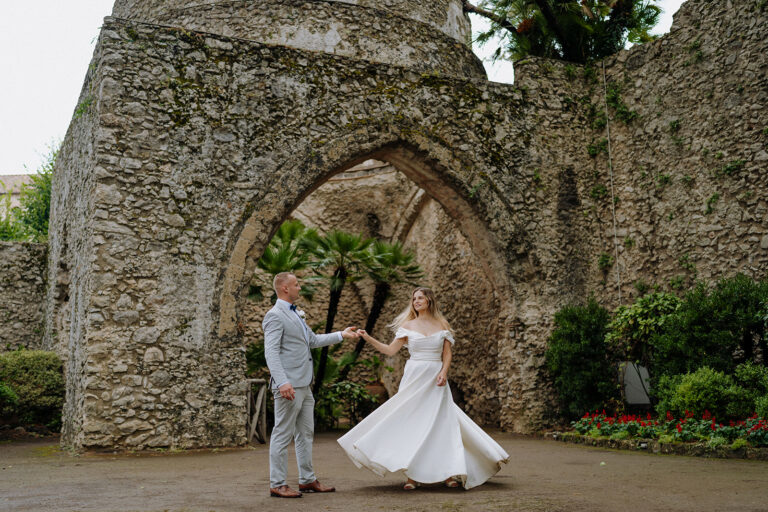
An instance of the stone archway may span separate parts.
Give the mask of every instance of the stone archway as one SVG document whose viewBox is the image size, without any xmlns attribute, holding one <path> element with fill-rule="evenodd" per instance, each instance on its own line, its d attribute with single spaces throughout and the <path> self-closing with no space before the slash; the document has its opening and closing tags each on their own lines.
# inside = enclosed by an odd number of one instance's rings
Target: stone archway
<svg viewBox="0 0 768 512">
<path fill-rule="evenodd" d="M 499 268 L 504 264 L 498 256 L 493 236 L 481 222 L 469 204 L 458 196 L 457 192 L 440 180 L 439 172 L 427 167 L 425 160 L 404 147 L 395 145 L 374 152 L 377 158 L 396 162 L 407 169 L 403 173 L 397 165 L 389 166 L 418 191 L 403 215 L 408 226 L 398 224 L 395 235 L 403 242 L 422 211 L 431 200 L 440 205 L 430 217 L 434 220 L 447 217 L 459 245 L 441 244 L 439 240 L 425 239 L 411 243 L 446 250 L 443 254 L 421 254 L 428 268 L 441 267 L 452 274 L 443 276 L 429 272 L 422 283 L 435 287 L 444 310 L 452 322 L 461 343 L 457 346 L 452 373 L 455 377 L 452 386 L 457 401 L 480 422 L 494 426 L 499 425 L 498 392 L 501 380 L 498 369 L 499 332 L 504 326 L 498 319 L 508 317 L 503 313 L 513 307 L 513 298 Z M 261 230 L 270 235 L 275 226 L 263 226 L 260 221 L 264 216 L 256 208 L 244 226 L 226 270 L 221 299 L 220 336 L 248 333 L 259 338 L 261 331 L 253 322 L 261 322 L 255 310 L 263 311 L 264 303 L 258 307 L 246 298 L 258 259 L 264 250 L 263 235 L 256 234 Z M 310 194 L 300 190 L 293 191 L 297 201 L 287 207 L 288 217 L 328 179 L 310 187 Z M 393 393 L 403 369 L 399 356 L 390 362 L 397 370 L 392 374 L 385 374 L 385 382 Z M 410 286 L 404 285 L 391 299 L 386 318 L 394 317 L 393 303 L 402 304 Z M 346 305 L 345 321 L 361 325 L 365 318 L 363 310 L 359 311 Z M 352 205 L 374 213 L 390 207 L 385 199 L 380 204 Z M 315 302 L 301 306 L 309 310 L 309 318 L 320 319 Z M 325 228 L 342 226 L 346 230 L 358 230 L 339 218 Z M 390 336 L 384 327 L 387 320 L 382 318 L 376 336 Z M 362 290 L 352 283 L 346 291 L 357 296 Z M 335 197 L 333 207 L 338 209 L 340 197 Z M 225 321 L 229 322 L 230 332 L 223 331 Z M 455 261 L 463 261 L 465 266 L 457 269 Z M 454 253 L 460 250 L 469 252 L 470 256 Z M 451 282 L 459 276 L 464 284 Z M 339 170 L 343 172 L 350 167 L 346 163 Z M 448 204 L 452 209 L 449 213 L 442 204 Z M 487 261 L 488 253 L 496 261 Z M 357 307 L 363 307 L 364 303 L 357 301 Z M 351 313 L 356 320 L 346 318 Z M 245 343 L 252 340 L 246 335 Z M 349 196 L 356 203 L 357 197 Z M 236 304 L 233 312 L 230 304 Z"/>
<path fill-rule="evenodd" d="M 68 392 L 62 442 L 75 447 L 92 448 L 232 445 L 244 443 L 243 340 L 237 329 L 238 304 L 258 256 L 278 225 L 305 196 L 335 173 L 370 157 L 386 159 L 438 200 L 459 226 L 494 280 L 502 306 L 497 315 L 497 386 L 485 392 L 499 398 L 501 426 L 525 432 L 540 424 L 549 399 L 541 362 L 548 315 L 567 295 L 559 290 L 558 253 L 548 253 L 552 240 L 540 240 L 535 231 L 553 222 L 550 203 L 538 204 L 530 199 L 531 173 L 518 171 L 539 156 L 528 146 L 532 106 L 521 89 L 461 75 L 468 68 L 452 66 L 453 48 L 442 62 L 444 75 L 382 61 L 377 63 L 136 20 L 112 18 L 105 22 L 83 93 L 81 114 L 74 120 L 61 151 L 52 207 L 59 217 L 51 232 L 54 260 L 60 238 L 57 226 L 68 225 L 70 309 L 49 308 L 53 316 L 68 315 L 66 342 Z M 329 2 L 339 17 L 355 7 L 343 2 Z M 411 30 L 430 30 L 420 21 L 409 21 Z M 368 17 L 382 14 L 370 7 L 360 7 Z M 549 263 L 545 283 L 541 260 Z M 54 291 L 49 284 L 49 303 L 54 303 Z M 46 334 L 52 346 L 56 333 Z"/>
<path fill-rule="evenodd" d="M 440 168 L 439 164 L 429 164 L 428 159 L 403 144 L 394 143 L 363 156 L 355 158 L 339 166 L 333 171 L 319 170 L 317 180 L 303 189 L 296 189 L 282 199 L 282 209 L 272 210 L 272 202 L 264 202 L 261 209 L 259 203 L 247 202 L 253 211 L 245 222 L 234 244 L 231 257 L 225 270 L 220 301 L 219 336 L 228 336 L 236 333 L 241 299 L 247 289 L 247 285 L 266 244 L 282 222 L 301 201 L 331 176 L 360 162 L 372 158 L 389 161 L 441 205 L 457 225 L 466 238 L 471 241 L 474 251 L 487 275 L 495 277 L 493 293 L 512 298 L 511 286 L 507 279 L 506 264 L 500 256 L 499 244 L 494 235 L 478 217 L 471 205 L 450 186 L 435 168 Z M 294 169 L 282 170 L 288 175 L 294 174 Z M 512 310 L 511 305 L 505 309 Z M 512 300 L 504 301 L 511 304 Z"/>
</svg>

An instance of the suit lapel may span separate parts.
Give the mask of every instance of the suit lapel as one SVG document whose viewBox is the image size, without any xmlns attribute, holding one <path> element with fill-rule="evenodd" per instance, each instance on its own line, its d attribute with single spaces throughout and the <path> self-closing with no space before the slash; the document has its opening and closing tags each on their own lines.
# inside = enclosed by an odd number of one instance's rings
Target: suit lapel
<svg viewBox="0 0 768 512">
<path fill-rule="evenodd" d="M 306 342 L 307 341 L 306 337 L 306 331 L 302 321 L 301 320 L 298 315 L 289 309 L 284 307 L 279 308 L 282 310 L 284 315 L 286 315 L 293 324 L 297 326 L 301 334 L 302 339 Z"/>
</svg>

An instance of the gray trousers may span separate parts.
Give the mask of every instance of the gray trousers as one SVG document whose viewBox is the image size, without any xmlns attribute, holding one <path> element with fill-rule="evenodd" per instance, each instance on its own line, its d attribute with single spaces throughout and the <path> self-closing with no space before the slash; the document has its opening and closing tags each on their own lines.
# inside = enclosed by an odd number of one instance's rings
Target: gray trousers
<svg viewBox="0 0 768 512">
<path fill-rule="evenodd" d="M 314 426 L 313 414 L 315 401 L 309 386 L 295 388 L 295 400 L 288 400 L 280 396 L 279 390 L 273 389 L 275 421 L 270 440 L 270 487 L 275 488 L 286 484 L 286 470 L 287 448 L 293 438 L 295 445 L 300 484 L 309 484 L 316 480 L 312 465 L 312 453 Z"/>
</svg>

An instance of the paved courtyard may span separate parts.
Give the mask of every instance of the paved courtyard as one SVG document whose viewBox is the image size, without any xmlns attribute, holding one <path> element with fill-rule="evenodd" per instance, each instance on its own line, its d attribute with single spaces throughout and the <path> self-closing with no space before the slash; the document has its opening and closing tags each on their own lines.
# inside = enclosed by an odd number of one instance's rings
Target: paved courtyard
<svg viewBox="0 0 768 512">
<path fill-rule="evenodd" d="M 0 444 L 0 508 L 3 512 L 58 511 L 303 511 L 617 511 L 768 511 L 768 462 L 759 462 L 656 455 L 599 449 L 493 432 L 494 436 L 512 456 L 511 463 L 485 485 L 468 491 L 435 485 L 402 492 L 398 476 L 382 478 L 354 467 L 335 442 L 338 433 L 318 434 L 315 446 L 315 466 L 321 482 L 337 486 L 336 494 L 306 495 L 296 501 L 268 497 L 268 446 L 259 445 L 241 449 L 179 453 L 73 456 L 60 450 L 51 440 Z M 290 480 L 296 481 L 295 462 L 291 458 Z"/>
</svg>

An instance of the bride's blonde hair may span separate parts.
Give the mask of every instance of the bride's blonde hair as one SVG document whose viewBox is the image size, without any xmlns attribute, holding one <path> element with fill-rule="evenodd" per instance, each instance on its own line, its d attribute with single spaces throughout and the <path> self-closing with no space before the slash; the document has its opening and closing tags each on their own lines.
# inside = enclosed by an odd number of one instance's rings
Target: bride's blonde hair
<svg viewBox="0 0 768 512">
<path fill-rule="evenodd" d="M 396 332 L 403 324 L 418 317 L 418 313 L 413 306 L 413 296 L 418 292 L 422 292 L 428 301 L 427 312 L 437 320 L 445 330 L 452 331 L 450 325 L 438 308 L 436 298 L 434 292 L 430 288 L 422 287 L 418 287 L 412 292 L 408 307 L 400 314 L 387 326 Z"/>
</svg>

